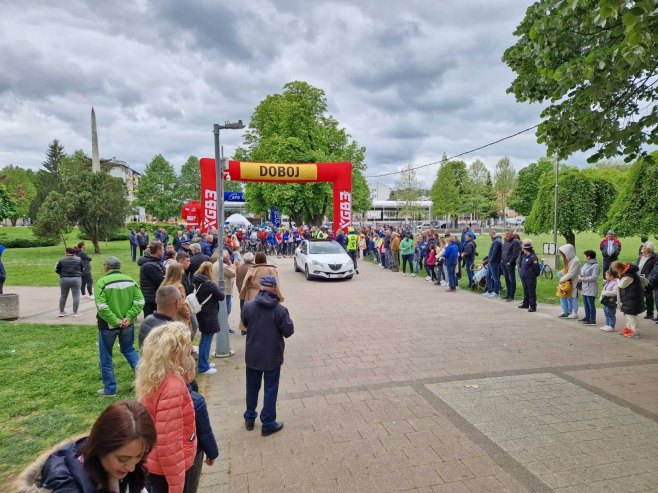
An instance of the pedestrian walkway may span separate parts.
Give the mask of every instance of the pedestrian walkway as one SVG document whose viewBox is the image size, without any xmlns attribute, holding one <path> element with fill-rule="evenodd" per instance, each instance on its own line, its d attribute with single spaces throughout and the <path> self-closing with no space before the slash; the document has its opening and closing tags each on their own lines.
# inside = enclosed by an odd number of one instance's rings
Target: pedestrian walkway
<svg viewBox="0 0 658 493">
<path fill-rule="evenodd" d="M 244 337 L 230 336 L 235 357 L 216 361 L 219 373 L 200 379 L 220 446 L 220 460 L 212 467 L 205 466 L 201 491 L 206 492 L 353 492 L 420 491 L 424 492 L 531 491 L 658 491 L 658 326 L 641 324 L 642 339 L 632 340 L 556 317 L 560 307 L 542 304 L 534 314 L 498 300 L 489 300 L 466 292 L 448 293 L 442 288 L 392 274 L 366 262 L 359 266 L 361 274 L 349 282 L 307 282 L 301 274 L 293 272 L 291 259 L 270 260 L 279 265 L 281 286 L 297 331 L 287 342 L 279 399 L 279 419 L 286 423 L 283 432 L 265 438 L 244 429 Z M 237 325 L 237 309 L 231 316 L 232 325 Z"/>
</svg>

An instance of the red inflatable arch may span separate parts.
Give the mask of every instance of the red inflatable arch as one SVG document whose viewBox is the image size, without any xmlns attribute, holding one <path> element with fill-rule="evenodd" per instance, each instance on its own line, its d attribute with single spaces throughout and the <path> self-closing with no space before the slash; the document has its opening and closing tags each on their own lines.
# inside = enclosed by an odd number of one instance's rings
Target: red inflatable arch
<svg viewBox="0 0 658 493">
<path fill-rule="evenodd" d="M 252 162 L 228 161 L 227 179 L 245 182 L 302 183 L 311 182 L 331 182 L 333 186 L 333 221 L 334 229 L 346 229 L 351 225 L 352 195 L 352 162 L 338 162 L 303 164 L 257 163 Z M 203 157 L 200 161 L 202 203 L 204 207 L 204 229 L 217 229 L 216 206 L 217 195 L 216 186 L 215 159 Z"/>
</svg>

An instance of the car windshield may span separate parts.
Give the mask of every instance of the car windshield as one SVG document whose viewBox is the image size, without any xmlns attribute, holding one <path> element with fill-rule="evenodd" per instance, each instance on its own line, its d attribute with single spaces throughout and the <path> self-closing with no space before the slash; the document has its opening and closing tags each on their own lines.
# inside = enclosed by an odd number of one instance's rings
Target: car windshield
<svg viewBox="0 0 658 493">
<path fill-rule="evenodd" d="M 337 243 L 332 241 L 333 242 L 310 242 L 310 248 L 309 253 L 314 254 L 335 254 L 344 252 L 343 248 Z"/>
</svg>

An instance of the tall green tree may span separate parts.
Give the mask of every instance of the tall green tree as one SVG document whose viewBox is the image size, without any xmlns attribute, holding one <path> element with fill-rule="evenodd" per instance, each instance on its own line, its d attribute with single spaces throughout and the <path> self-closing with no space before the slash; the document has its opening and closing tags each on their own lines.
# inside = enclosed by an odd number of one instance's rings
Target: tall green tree
<svg viewBox="0 0 658 493">
<path fill-rule="evenodd" d="M 515 188 L 509 198 L 508 206 L 520 215 L 527 216 L 531 211 L 538 192 L 540 181 L 544 173 L 555 173 L 555 162 L 548 158 L 541 158 L 535 163 L 530 164 L 519 171 Z"/>
<path fill-rule="evenodd" d="M 495 217 L 497 210 L 497 201 L 495 192 L 493 188 L 491 175 L 489 171 L 481 160 L 476 160 L 468 167 L 467 174 L 467 179 L 463 195 L 463 205 L 464 213 L 470 213 L 477 219 Z"/>
<path fill-rule="evenodd" d="M 71 205 L 71 218 L 77 224 L 81 231 L 92 243 L 96 254 L 101 254 L 100 241 L 109 239 L 124 227 L 130 208 L 127 198 L 127 189 L 122 179 L 111 176 L 104 172 L 81 171 L 67 182 L 67 192 L 66 197 Z"/>
<path fill-rule="evenodd" d="M 369 188 L 362 175 L 366 168 L 364 160 L 365 148 L 359 146 L 331 115 L 327 114 L 328 109 L 326 96 L 323 90 L 301 81 L 285 83 L 282 93 L 267 96 L 256 108 L 250 120 L 249 129 L 244 136 L 243 145 L 236 150 L 235 159 L 263 162 L 300 163 L 351 161 L 353 166 L 353 190 L 352 205 L 354 211 L 367 210 L 370 204 Z M 273 206 L 278 206 L 298 224 L 305 221 L 318 225 L 331 211 L 332 193 L 330 183 L 289 184 L 247 183 L 246 196 L 251 211 L 263 213 Z"/>
<path fill-rule="evenodd" d="M 157 154 L 147 166 L 140 179 L 138 188 L 136 192 L 137 204 L 144 207 L 147 214 L 151 215 L 161 220 L 165 220 L 178 215 L 180 211 L 182 203 L 180 196 L 177 190 L 178 180 L 173 166 L 160 154 Z"/>
<path fill-rule="evenodd" d="M 576 151 L 586 152 L 597 148 L 588 160 L 593 163 L 605 157 L 624 155 L 629 162 L 642 153 L 644 144 L 658 144 L 658 112 L 656 82 L 658 71 L 658 11 L 655 0 L 539 0 L 529 7 L 524 18 L 514 32 L 518 39 L 515 45 L 506 50 L 503 59 L 517 75 L 508 91 L 514 94 L 519 102 L 548 103 L 541 114 L 543 120 L 537 131 L 538 141 L 547 145 L 549 154 L 564 159 Z"/>
<path fill-rule="evenodd" d="M 8 165 L 3 168 L 0 172 L 0 176 L 4 177 L 2 182 L 6 188 L 9 195 L 15 204 L 15 210 L 13 214 L 7 217 L 11 220 L 12 225 L 16 226 L 18 219 L 27 217 L 29 216 L 30 206 L 36 195 L 36 188 L 26 170 L 18 166 Z"/>
<path fill-rule="evenodd" d="M 656 195 L 658 188 L 658 152 L 654 152 L 651 156 L 638 159 L 627 172 L 625 181 L 615 201 L 609 211 L 609 219 L 600 229 L 613 229 L 620 235 L 625 236 L 645 234 L 658 234 L 658 202 Z"/>
<path fill-rule="evenodd" d="M 44 201 L 51 191 L 55 191 L 62 192 L 62 179 L 60 171 L 61 164 L 66 155 L 64 151 L 64 146 L 56 139 L 50 143 L 46 156 L 46 160 L 42 164 L 43 169 L 40 169 L 37 175 L 36 195 L 30 206 L 30 217 L 34 219 Z"/>
<path fill-rule="evenodd" d="M 506 227 L 507 212 L 507 199 L 514 190 L 516 183 L 516 172 L 509 158 L 507 157 L 503 157 L 497 162 L 494 177 L 494 188 L 500 199 L 501 197 L 504 222 L 504 226 Z"/>
<path fill-rule="evenodd" d="M 182 203 L 185 203 L 191 200 L 200 200 L 201 195 L 200 180 L 200 168 L 199 159 L 195 156 L 191 155 L 182 166 L 178 178 L 177 190 Z"/>
<path fill-rule="evenodd" d="M 75 224 L 72 216 L 73 208 L 71 203 L 67 197 L 56 191 L 49 193 L 38 213 L 32 227 L 35 236 L 56 242 L 63 242 L 66 248 L 66 236 L 72 229 Z"/>
<path fill-rule="evenodd" d="M 4 185 L 0 185 L 0 222 L 15 215 L 16 207 L 16 203 L 8 192 Z"/>
<path fill-rule="evenodd" d="M 616 185 L 605 178 L 591 173 L 572 168 L 567 168 L 560 171 L 558 179 L 558 233 L 565 237 L 566 242 L 575 246 L 575 238 L 577 233 L 599 228 L 607 219 L 607 213 L 617 194 Z M 554 196 L 555 178 L 548 172 L 542 176 L 538 193 L 532 209 L 525 223 L 525 232 L 532 234 L 541 234 L 553 231 L 554 217 Z"/>
<path fill-rule="evenodd" d="M 417 201 L 421 198 L 421 184 L 417 177 L 416 172 L 411 164 L 407 164 L 401 173 L 399 174 L 395 184 L 396 196 L 397 200 L 403 203 L 400 213 L 404 218 L 412 218 L 421 209 L 413 203 Z"/>
<path fill-rule="evenodd" d="M 467 174 L 466 163 L 462 161 L 447 161 L 444 153 L 444 158 L 442 161 L 435 180 L 430 191 L 430 195 L 433 203 L 432 208 L 432 216 L 447 216 L 449 222 L 459 214 L 466 211 L 467 206 L 464 200 L 466 194 L 468 178 Z"/>
</svg>

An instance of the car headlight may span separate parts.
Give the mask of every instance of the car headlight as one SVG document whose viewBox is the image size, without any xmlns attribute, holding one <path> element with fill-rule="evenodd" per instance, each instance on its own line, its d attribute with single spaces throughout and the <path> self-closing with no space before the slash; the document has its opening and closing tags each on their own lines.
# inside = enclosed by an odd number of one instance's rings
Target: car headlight
<svg viewBox="0 0 658 493">
<path fill-rule="evenodd" d="M 316 260 L 311 261 L 312 265 L 322 267 L 322 263 Z"/>
<path fill-rule="evenodd" d="M 349 260 L 346 264 L 347 268 L 352 268 L 354 265 L 352 260 Z"/>
</svg>

